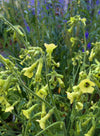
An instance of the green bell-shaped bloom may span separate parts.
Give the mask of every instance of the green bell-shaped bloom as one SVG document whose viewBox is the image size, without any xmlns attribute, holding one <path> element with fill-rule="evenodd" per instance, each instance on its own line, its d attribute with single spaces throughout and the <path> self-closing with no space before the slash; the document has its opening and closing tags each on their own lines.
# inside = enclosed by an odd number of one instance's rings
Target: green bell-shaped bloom
<svg viewBox="0 0 100 136">
<path fill-rule="evenodd" d="M 36 62 L 31 65 L 31 66 L 27 68 L 23 68 L 22 72 L 24 72 L 24 75 L 28 77 L 28 78 L 32 78 L 33 74 L 33 71 L 36 66 L 37 66 L 38 62 L 37 60 Z"/>
<path fill-rule="evenodd" d="M 37 120 L 35 121 L 39 122 L 39 124 L 41 128 L 41 129 L 45 129 L 46 123 L 46 122 L 50 117 L 53 113 L 54 112 L 54 108 L 50 110 L 49 111 L 44 117 L 39 120 Z"/>
<path fill-rule="evenodd" d="M 41 81 L 41 75 L 43 64 L 43 60 L 44 59 L 40 58 L 39 63 L 37 69 L 37 71 L 35 77 L 36 82 L 37 81 Z"/>
<path fill-rule="evenodd" d="M 23 115 L 28 119 L 30 118 L 31 113 L 38 104 L 36 104 L 34 105 L 28 109 L 26 110 L 22 110 Z"/>
<path fill-rule="evenodd" d="M 50 44 L 44 43 L 45 48 L 46 46 L 46 51 L 48 54 L 52 54 L 53 50 L 57 47 L 56 45 L 52 43 Z"/>
</svg>

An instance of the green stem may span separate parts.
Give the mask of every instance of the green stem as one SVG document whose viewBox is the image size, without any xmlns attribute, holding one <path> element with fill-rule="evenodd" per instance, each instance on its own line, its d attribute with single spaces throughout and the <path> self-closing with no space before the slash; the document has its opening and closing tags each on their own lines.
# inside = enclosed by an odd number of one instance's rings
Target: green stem
<svg viewBox="0 0 100 136">
<path fill-rule="evenodd" d="M 63 123 L 64 129 L 64 136 L 67 136 L 67 132 L 64 121 Z"/>
<path fill-rule="evenodd" d="M 28 90 L 28 94 L 30 92 L 31 93 L 36 97 L 45 103 L 51 108 L 53 107 L 46 101 L 40 97 L 36 94 L 30 89 L 25 85 L 24 85 L 23 81 L 19 78 L 18 77 L 19 83 L 19 84 L 25 88 L 26 90 L 27 92 Z"/>
<path fill-rule="evenodd" d="M 75 114 L 76 110 L 75 112 L 75 101 L 72 106 L 72 110 L 70 114 L 68 125 L 67 130 L 68 133 L 69 131 L 69 135 L 71 133 L 70 132 L 73 127 L 73 123 L 76 115 Z M 71 136 L 72 135 L 70 135 L 70 136 Z"/>
<path fill-rule="evenodd" d="M 49 80 L 47 74 L 48 76 L 49 67 L 48 69 L 47 63 L 45 58 L 45 63 L 46 75 L 46 81 L 48 85 L 48 89 L 51 99 L 53 106 L 55 107 L 56 107 L 56 108 L 55 108 L 55 112 L 57 119 L 57 120 L 61 120 L 61 118 L 57 110 L 57 109 L 56 104 L 55 106 L 55 102 L 53 98 L 53 95 L 50 88 Z"/>
<path fill-rule="evenodd" d="M 28 126 L 31 120 L 31 118 L 30 118 L 27 123 L 26 126 L 24 136 L 27 136 L 28 128 Z"/>
<path fill-rule="evenodd" d="M 75 76 L 74 73 L 74 66 L 73 69 L 73 87 L 75 84 L 75 80 L 79 70 L 80 66 L 80 64 L 79 64 L 76 71 Z"/>
<path fill-rule="evenodd" d="M 56 122 L 48 126 L 48 127 L 41 131 L 37 134 L 34 136 L 38 136 L 46 131 L 46 130 L 50 129 L 50 128 L 55 126 L 56 125 L 63 123 L 62 121 L 57 121 L 59 122 Z M 66 134 L 65 131 L 64 133 Z M 66 136 L 65 134 L 64 136 Z"/>
<path fill-rule="evenodd" d="M 86 56 L 86 50 L 87 46 L 85 34 L 85 28 L 83 27 L 84 40 L 85 45 L 84 46 L 84 56 L 83 61 L 83 65 L 81 70 L 84 70 L 85 68 Z"/>
<path fill-rule="evenodd" d="M 22 132 L 25 134 L 22 135 L 27 136 L 28 128 L 29 123 L 34 120 L 36 119 L 36 117 L 41 115 L 41 112 L 40 112 L 36 114 L 31 118 L 29 119 L 26 125 L 25 132 L 26 133 Z"/>
<path fill-rule="evenodd" d="M 26 41 L 22 38 L 23 37 L 19 35 L 19 33 L 15 27 L 8 21 L 3 17 L 1 19 L 8 25 L 18 34 L 18 38 L 25 44 L 26 49 L 28 49 L 27 41 Z M 25 37 L 26 38 L 26 34 Z M 28 39 L 26 39 L 26 40 L 27 40 Z"/>
</svg>

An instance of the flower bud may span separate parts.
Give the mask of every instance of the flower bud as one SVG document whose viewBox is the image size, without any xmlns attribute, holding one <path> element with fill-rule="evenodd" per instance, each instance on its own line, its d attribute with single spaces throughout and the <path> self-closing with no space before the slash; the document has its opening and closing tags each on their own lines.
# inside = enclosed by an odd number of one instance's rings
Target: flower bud
<svg viewBox="0 0 100 136">
<path fill-rule="evenodd" d="M 89 55 L 89 51 L 86 51 L 86 55 L 88 56 Z"/>
<path fill-rule="evenodd" d="M 92 49 L 89 57 L 89 61 L 92 61 L 95 55 L 95 53 L 93 49 Z"/>
<path fill-rule="evenodd" d="M 43 65 L 43 60 L 44 59 L 40 58 L 37 70 L 35 77 L 36 82 L 37 81 L 41 81 L 41 73 Z"/>
<path fill-rule="evenodd" d="M 45 129 L 46 122 L 50 117 L 53 113 L 54 112 L 54 108 L 53 108 L 50 110 L 49 111 L 44 117 L 39 120 L 35 120 L 38 122 L 39 122 L 41 129 Z"/>
<path fill-rule="evenodd" d="M 2 92 L 3 91 L 7 91 L 9 87 L 12 77 L 11 74 L 10 77 L 9 75 L 5 81 L 4 79 L 4 83 L 0 91 Z"/>
<path fill-rule="evenodd" d="M 33 74 L 33 71 L 36 66 L 37 66 L 38 62 L 38 59 L 36 62 L 31 65 L 31 66 L 27 68 L 23 68 L 22 73 L 24 70 L 24 75 L 28 77 L 28 78 L 32 78 Z"/>
<path fill-rule="evenodd" d="M 89 122 L 91 119 L 92 118 L 87 118 L 89 119 L 85 119 L 87 120 L 82 123 L 82 127 L 83 127 L 87 126 Z"/>
<path fill-rule="evenodd" d="M 47 94 L 48 85 L 47 85 L 43 87 L 36 93 L 39 97 L 44 98 L 48 95 Z"/>
<path fill-rule="evenodd" d="M 54 44 L 53 43 L 49 44 L 44 43 L 45 48 L 46 46 L 46 51 L 48 54 L 52 54 L 53 51 L 57 46 Z"/>
<path fill-rule="evenodd" d="M 22 110 L 23 115 L 28 119 L 30 118 L 31 113 L 38 104 L 36 104 L 34 105 L 28 109 L 26 110 Z"/>
<path fill-rule="evenodd" d="M 82 131 L 80 122 L 77 121 L 76 124 L 76 129 L 77 135 L 80 135 L 81 130 Z"/>
<path fill-rule="evenodd" d="M 42 102 L 42 107 L 41 118 L 43 118 L 46 114 L 45 104 L 46 103 Z"/>
<path fill-rule="evenodd" d="M 9 66 L 7 68 L 11 69 L 15 66 L 14 65 L 9 59 L 5 59 L 2 55 L 0 55 L 0 59 L 3 64 Z"/>
<path fill-rule="evenodd" d="M 0 79 L 0 88 L 4 85 L 5 81 L 6 80 Z"/>
<path fill-rule="evenodd" d="M 75 107 L 78 111 L 83 109 L 83 104 L 81 102 L 77 102 Z"/>
<path fill-rule="evenodd" d="M 92 136 L 95 130 L 95 125 L 93 125 L 87 133 L 88 134 L 83 135 L 86 136 Z"/>
<path fill-rule="evenodd" d="M 65 86 L 64 83 L 61 78 L 57 78 L 57 80 L 62 88 L 66 87 Z"/>
<path fill-rule="evenodd" d="M 80 90 L 79 92 L 75 92 L 69 93 L 71 92 L 65 92 L 67 93 L 67 97 L 70 101 L 71 105 L 75 99 L 79 99 L 79 98 L 81 94 Z"/>
</svg>

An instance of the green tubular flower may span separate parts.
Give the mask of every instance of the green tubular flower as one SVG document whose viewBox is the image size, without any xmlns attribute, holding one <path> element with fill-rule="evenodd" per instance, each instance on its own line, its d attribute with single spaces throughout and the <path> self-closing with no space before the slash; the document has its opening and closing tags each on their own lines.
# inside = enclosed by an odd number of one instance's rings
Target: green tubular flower
<svg viewBox="0 0 100 136">
<path fill-rule="evenodd" d="M 70 33 L 72 31 L 74 26 L 77 25 L 77 28 L 80 24 L 78 23 L 82 22 L 85 28 L 86 24 L 86 18 L 81 18 L 80 15 L 77 15 L 73 17 L 70 17 L 70 21 L 69 19 L 68 23 L 70 27 L 68 30 Z"/>
<path fill-rule="evenodd" d="M 88 79 L 83 79 L 85 80 L 82 80 L 78 86 L 79 86 L 79 87 L 83 94 L 84 93 L 93 93 L 94 89 L 93 87 L 96 86 L 94 85 L 96 84 Z"/>
<path fill-rule="evenodd" d="M 52 43 L 50 44 L 44 43 L 45 48 L 46 46 L 46 51 L 48 54 L 52 54 L 53 50 L 57 47 L 56 45 Z"/>
<path fill-rule="evenodd" d="M 0 103 L 2 103 L 5 99 L 3 96 L 0 96 Z"/>
<path fill-rule="evenodd" d="M 0 92 L 4 92 L 8 90 L 6 89 L 8 89 L 12 79 L 12 75 L 10 75 L 10 77 L 9 75 L 7 79 L 2 81 L 3 85 L 2 83 L 2 87 L 0 87 Z"/>
<path fill-rule="evenodd" d="M 100 73 L 96 73 L 98 74 L 95 74 L 95 77 L 100 80 Z"/>
<path fill-rule="evenodd" d="M 15 25 L 14 28 L 16 29 L 17 33 L 20 33 L 18 34 L 24 37 L 25 36 L 24 32 L 23 34 L 21 30 L 23 30 L 21 26 L 19 25 Z M 14 32 L 15 34 L 16 36 L 16 32 Z"/>
<path fill-rule="evenodd" d="M 13 106 L 9 105 L 7 105 L 5 111 L 6 112 L 10 112 L 15 108 Z"/>
<path fill-rule="evenodd" d="M 71 92 L 65 92 L 67 93 L 67 97 L 70 101 L 71 105 L 76 98 L 78 100 L 81 95 L 81 92 L 75 92 L 69 93 Z"/>
<path fill-rule="evenodd" d="M 42 102 L 42 107 L 41 118 L 43 118 L 46 114 L 46 109 L 45 104 L 46 103 Z"/>
<path fill-rule="evenodd" d="M 76 129 L 77 135 L 80 135 L 81 130 L 82 131 L 81 127 L 81 123 L 77 121 L 76 124 Z"/>
<path fill-rule="evenodd" d="M 0 79 L 0 88 L 4 85 L 5 81 L 6 80 Z"/>
<path fill-rule="evenodd" d="M 60 65 L 59 61 L 57 64 L 52 58 L 52 60 L 53 64 L 57 67 L 61 66 Z"/>
<path fill-rule="evenodd" d="M 44 59 L 40 58 L 37 70 L 35 77 L 36 82 L 37 81 L 41 81 L 41 73 L 43 65 L 43 60 Z"/>
<path fill-rule="evenodd" d="M 57 78 L 58 81 L 61 87 L 64 88 L 65 87 L 64 83 L 61 78 Z"/>
<path fill-rule="evenodd" d="M 89 57 L 89 61 L 92 61 L 95 55 L 95 53 L 93 49 L 92 49 Z"/>
<path fill-rule="evenodd" d="M 86 26 L 86 18 L 82 18 L 81 20 L 84 26 Z"/>
<path fill-rule="evenodd" d="M 43 87 L 36 93 L 36 94 L 43 99 L 44 98 L 48 95 L 47 94 L 48 85 L 47 85 Z"/>
<path fill-rule="evenodd" d="M 79 74 L 79 80 L 82 80 L 87 78 L 87 73 L 85 71 L 81 71 Z"/>
<path fill-rule="evenodd" d="M 0 96 L 0 101 L 1 105 L 5 106 L 5 108 L 3 110 L 6 112 L 10 112 L 15 108 L 13 106 L 8 103 L 4 96 Z"/>
<path fill-rule="evenodd" d="M 81 124 L 83 128 L 84 127 L 88 125 L 87 124 L 90 122 L 91 118 L 92 117 L 89 118 Z"/>
<path fill-rule="evenodd" d="M 38 104 L 36 104 L 34 105 L 28 109 L 26 110 L 22 110 L 23 115 L 28 119 L 30 118 L 31 112 L 35 109 L 33 108 L 37 107 Z"/>
<path fill-rule="evenodd" d="M 72 44 L 72 48 L 79 39 L 77 37 L 75 38 L 76 37 L 71 37 L 70 40 Z"/>
<path fill-rule="evenodd" d="M 52 56 L 51 56 L 53 51 L 57 46 L 54 44 L 53 43 L 49 44 L 44 43 L 45 48 L 46 46 L 47 58 L 48 58 L 47 65 L 50 66 L 51 64 L 51 60 Z"/>
<path fill-rule="evenodd" d="M 23 68 L 22 73 L 24 70 L 24 75 L 28 77 L 28 78 L 32 78 L 33 74 L 33 71 L 36 66 L 37 66 L 38 62 L 38 59 L 36 62 L 31 65 L 31 66 L 27 68 Z"/>
<path fill-rule="evenodd" d="M 75 107 L 78 111 L 83 109 L 83 104 L 81 102 L 77 102 Z"/>
<path fill-rule="evenodd" d="M 74 25 L 72 26 L 68 29 L 68 32 L 71 33 L 73 29 Z"/>
<path fill-rule="evenodd" d="M 38 122 L 39 122 L 39 124 L 41 128 L 41 129 L 45 129 L 46 122 L 50 117 L 53 113 L 54 112 L 54 108 L 50 110 L 49 111 L 44 117 L 39 120 L 35 120 Z"/>
<path fill-rule="evenodd" d="M 79 86 L 73 86 L 74 93 L 75 92 L 79 92 L 80 90 Z"/>
<path fill-rule="evenodd" d="M 9 66 L 7 68 L 11 69 L 15 66 L 14 65 L 9 59 L 5 59 L 1 54 L 0 56 L 0 60 L 3 64 Z"/>
<path fill-rule="evenodd" d="M 95 130 L 95 125 L 93 125 L 87 133 L 88 134 L 83 135 L 86 136 L 93 136 L 93 134 Z"/>
</svg>

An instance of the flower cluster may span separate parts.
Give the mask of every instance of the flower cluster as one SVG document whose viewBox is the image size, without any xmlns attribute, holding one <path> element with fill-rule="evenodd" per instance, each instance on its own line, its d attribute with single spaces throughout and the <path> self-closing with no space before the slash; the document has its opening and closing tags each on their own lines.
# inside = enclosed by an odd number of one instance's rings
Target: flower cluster
<svg viewBox="0 0 100 136">
<path fill-rule="evenodd" d="M 79 85 L 73 87 L 73 91 L 74 90 L 72 93 L 68 92 L 65 93 L 67 93 L 67 97 L 70 101 L 71 105 L 74 101 L 75 99 L 76 101 L 76 109 L 81 110 L 79 109 L 83 109 L 83 104 L 80 102 L 82 94 L 90 93 L 91 95 L 93 93 L 95 85 L 96 84 L 88 79 L 85 79 L 83 80 L 79 83 Z"/>
</svg>

